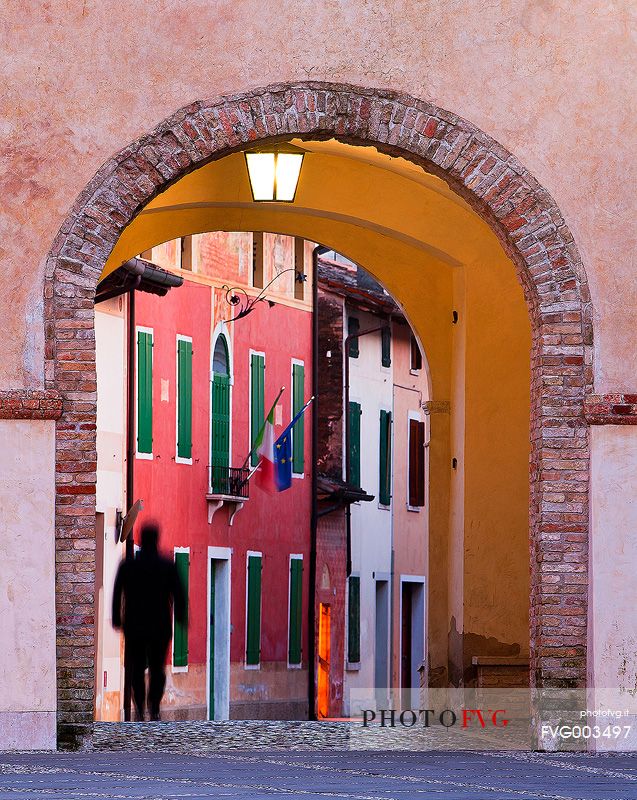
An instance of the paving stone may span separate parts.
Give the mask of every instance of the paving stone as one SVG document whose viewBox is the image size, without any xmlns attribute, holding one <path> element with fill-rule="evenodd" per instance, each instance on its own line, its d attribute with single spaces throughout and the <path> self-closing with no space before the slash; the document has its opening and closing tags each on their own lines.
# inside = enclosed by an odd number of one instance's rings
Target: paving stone
<svg viewBox="0 0 637 800">
<path fill-rule="evenodd" d="M 202 755 L 183 755 L 167 753 L 107 752 L 0 754 L 0 799 L 60 797 L 69 800 L 88 798 L 120 798 L 124 800 L 162 800 L 169 797 L 194 799 L 232 797 L 238 800 L 270 800 L 277 795 L 308 798 L 342 798 L 356 800 L 405 800 L 431 798 L 450 800 L 628 800 L 637 797 L 637 754 L 547 754 L 515 752 L 399 752 L 339 751 L 288 752 L 251 750 Z"/>
</svg>

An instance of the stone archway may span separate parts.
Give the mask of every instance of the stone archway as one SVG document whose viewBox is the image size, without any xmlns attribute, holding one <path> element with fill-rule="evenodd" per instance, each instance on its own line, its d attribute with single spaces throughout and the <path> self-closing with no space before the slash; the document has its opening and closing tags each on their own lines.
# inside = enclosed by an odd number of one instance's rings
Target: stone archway
<svg viewBox="0 0 637 800">
<path fill-rule="evenodd" d="M 514 264 L 523 287 L 532 327 L 530 518 L 531 582 L 531 679 L 535 686 L 584 686 L 586 678 L 586 643 L 589 521 L 588 512 L 589 441 L 584 406 L 592 385 L 592 312 L 586 278 L 573 238 L 552 198 L 506 149 L 464 120 L 429 103 L 402 94 L 343 85 L 302 83 L 276 86 L 187 106 L 106 162 L 76 201 L 48 256 L 45 285 L 46 392 L 30 402 L 63 404 L 56 426 L 56 593 L 58 714 L 60 739 L 76 741 L 90 730 L 93 714 L 93 608 L 96 454 L 96 390 L 93 295 L 105 262 L 124 228 L 152 198 L 188 172 L 260 140 L 286 139 L 295 136 L 339 139 L 350 144 L 372 145 L 386 153 L 408 159 L 443 179 L 489 223 Z M 570 630 L 568 648 L 555 636 L 562 628 Z"/>
</svg>

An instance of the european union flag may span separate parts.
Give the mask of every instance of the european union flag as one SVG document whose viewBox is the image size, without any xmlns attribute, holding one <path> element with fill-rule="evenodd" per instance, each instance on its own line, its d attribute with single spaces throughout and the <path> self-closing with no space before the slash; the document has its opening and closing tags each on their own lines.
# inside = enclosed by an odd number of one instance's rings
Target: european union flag
<svg viewBox="0 0 637 800">
<path fill-rule="evenodd" d="M 291 426 L 288 426 L 276 441 L 274 447 L 275 471 L 275 478 L 278 491 L 283 491 L 291 487 L 292 481 L 292 469 Z"/>
<path fill-rule="evenodd" d="M 275 479 L 278 491 L 283 491 L 290 488 L 292 484 L 292 468 L 293 464 L 292 449 L 292 431 L 296 423 L 303 415 L 305 411 L 314 399 L 312 396 L 309 401 L 301 408 L 281 434 L 274 444 L 274 467 Z"/>
</svg>

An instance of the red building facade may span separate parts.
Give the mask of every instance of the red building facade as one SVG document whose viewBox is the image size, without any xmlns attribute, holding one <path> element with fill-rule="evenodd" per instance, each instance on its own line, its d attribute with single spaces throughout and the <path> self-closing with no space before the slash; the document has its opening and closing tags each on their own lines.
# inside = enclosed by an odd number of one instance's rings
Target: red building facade
<svg viewBox="0 0 637 800">
<path fill-rule="evenodd" d="M 190 241 L 166 243 L 143 256 L 184 276 L 184 284 L 164 297 L 138 292 L 136 306 L 136 455 L 134 467 L 134 494 L 145 504 L 140 519 L 156 519 L 162 527 L 162 550 L 173 554 L 188 590 L 188 629 L 176 626 L 164 706 L 164 718 L 308 718 L 308 604 L 311 495 L 311 408 L 293 430 L 295 455 L 292 487 L 272 495 L 256 486 L 251 446 L 281 387 L 285 388 L 274 410 L 275 436 L 292 420 L 295 398 L 310 396 L 312 334 L 310 282 L 301 280 L 310 264 L 310 246 L 285 236 L 221 233 L 192 237 Z M 272 278 L 266 302 L 257 302 L 252 313 L 232 323 L 237 308 L 226 301 L 232 294 L 249 303 Z"/>
</svg>

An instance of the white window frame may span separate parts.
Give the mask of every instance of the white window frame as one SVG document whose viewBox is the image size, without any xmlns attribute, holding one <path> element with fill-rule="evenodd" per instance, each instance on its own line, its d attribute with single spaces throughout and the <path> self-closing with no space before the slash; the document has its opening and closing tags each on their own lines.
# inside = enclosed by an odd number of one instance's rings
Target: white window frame
<svg viewBox="0 0 637 800">
<path fill-rule="evenodd" d="M 175 623 L 174 608 L 173 610 L 173 633 L 171 647 L 171 664 L 172 674 L 187 673 L 189 669 L 189 663 L 185 666 L 174 666 L 174 637 Z M 188 553 L 189 569 L 189 586 L 190 584 L 190 546 L 184 547 L 179 547 L 175 546 L 173 549 L 173 564 L 176 560 L 174 556 L 178 553 Z M 190 609 L 189 595 L 186 599 L 188 610 L 189 612 Z M 190 593 L 188 590 L 188 596 Z"/>
<path fill-rule="evenodd" d="M 246 552 L 245 573 L 246 578 L 245 581 L 245 630 L 244 641 L 243 662 L 244 670 L 260 670 L 261 664 L 260 658 L 261 656 L 261 647 L 259 647 L 259 662 L 256 664 L 246 664 L 247 648 L 248 622 L 248 590 L 249 592 L 248 569 L 250 555 L 251 556 L 261 557 L 261 569 L 263 577 L 264 556 L 262 552 L 249 550 Z M 261 576 L 260 609 L 260 613 L 259 617 L 260 621 L 259 638 L 259 642 L 261 642 L 263 617 L 262 618 L 263 580 Z"/>
<path fill-rule="evenodd" d="M 266 356 L 265 352 L 252 349 L 250 349 L 248 355 L 248 426 L 248 454 L 251 450 L 252 446 L 252 432 L 251 427 L 252 421 L 251 408 L 252 386 L 252 381 L 251 364 L 253 355 L 262 356 L 264 361 L 264 414 L 265 412 L 265 382 Z M 253 469 L 249 461 L 248 468 Z"/>
<path fill-rule="evenodd" d="M 230 678 L 231 667 L 230 654 L 232 625 L 231 620 L 232 609 L 231 602 L 232 557 L 233 549 L 228 547 L 208 546 L 207 555 L 207 608 L 206 649 L 206 719 L 209 720 L 210 714 L 210 604 L 211 597 L 210 574 L 210 565 L 213 560 L 227 562 L 228 577 L 226 590 L 227 610 L 227 627 L 223 633 L 227 648 L 227 659 L 219 659 L 219 677 L 215 666 L 215 683 L 218 687 L 222 682 L 224 686 L 222 701 L 223 711 L 218 717 L 225 720 L 229 718 Z M 217 631 L 217 622 L 215 614 L 215 627 Z M 218 650 L 215 646 L 215 657 Z M 215 599 L 218 593 L 215 589 Z"/>
<path fill-rule="evenodd" d="M 185 458 L 178 456 L 178 436 L 179 414 L 179 374 L 178 351 L 178 341 L 187 341 L 193 344 L 193 340 L 191 336 L 180 334 L 176 334 L 175 369 L 176 382 L 175 397 L 175 462 L 179 464 L 193 465 L 192 450 L 194 446 L 194 438 L 192 435 L 192 429 L 194 426 L 194 416 L 191 411 L 191 458 Z M 192 383 L 192 407 L 194 411 L 194 380 Z"/>
<path fill-rule="evenodd" d="M 290 385 L 292 389 L 290 400 L 290 420 L 292 420 L 294 415 L 294 384 L 293 377 L 295 365 L 303 367 L 305 372 L 305 363 L 302 359 L 291 358 L 290 375 Z M 298 473 L 294 470 L 294 461 L 293 464 L 292 475 L 293 479 L 305 479 L 305 471 Z M 292 451 L 293 453 L 294 441 L 294 432 L 292 428 L 291 432 L 292 436 Z M 305 397 L 305 389 L 304 394 L 303 401 Z"/>
<path fill-rule="evenodd" d="M 154 329 L 149 327 L 136 325 L 135 330 L 135 374 L 134 378 L 135 382 L 135 459 L 146 460 L 153 460 L 154 441 L 151 441 L 151 453 L 143 453 L 138 450 L 138 433 L 139 429 L 138 420 L 139 371 L 138 356 L 138 333 L 143 333 L 150 334 L 152 343 L 151 352 L 151 374 L 154 380 Z M 154 421 L 154 384 L 153 387 L 153 402 L 151 407 Z"/>
<path fill-rule="evenodd" d="M 288 561 L 288 603 L 287 626 L 287 653 L 286 657 L 288 669 L 302 669 L 303 654 L 302 641 L 303 625 L 301 628 L 301 659 L 299 663 L 294 664 L 289 662 L 290 628 L 291 593 L 291 569 L 293 560 L 299 560 L 303 563 L 303 554 L 290 554 Z M 303 577 L 301 578 L 301 586 L 303 589 Z M 303 576 L 303 567 L 302 570 L 301 576 Z"/>
</svg>

